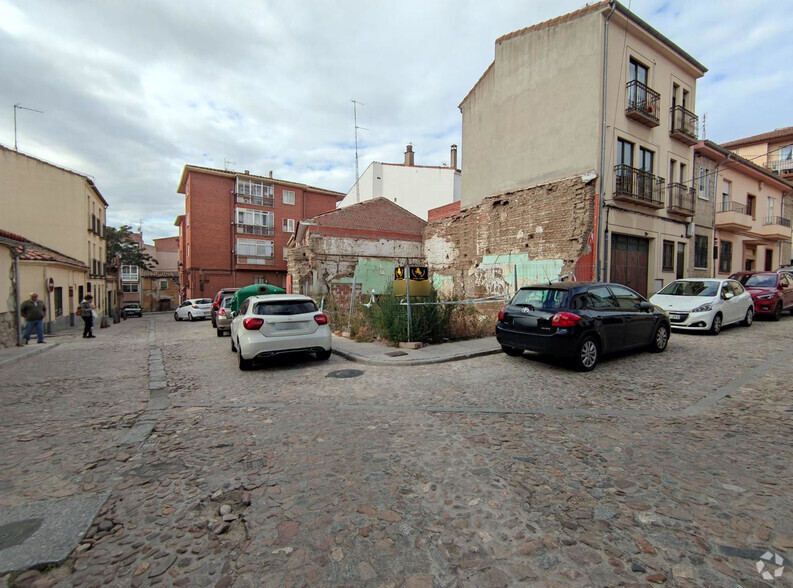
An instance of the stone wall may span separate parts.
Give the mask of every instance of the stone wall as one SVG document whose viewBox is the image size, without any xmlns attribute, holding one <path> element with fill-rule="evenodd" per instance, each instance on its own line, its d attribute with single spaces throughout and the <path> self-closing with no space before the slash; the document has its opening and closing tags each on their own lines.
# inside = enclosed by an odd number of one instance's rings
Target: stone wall
<svg viewBox="0 0 793 588">
<path fill-rule="evenodd" d="M 16 317 L 13 312 L 0 313 L 0 348 L 13 347 L 17 345 Z"/>
<path fill-rule="evenodd" d="M 456 215 L 428 223 L 424 233 L 424 253 L 436 288 L 444 295 L 468 298 L 512 293 L 516 277 L 518 286 L 557 278 L 572 271 L 579 280 L 592 280 L 592 255 L 595 202 L 594 182 L 585 184 L 579 175 L 566 179 L 488 198 L 479 205 L 465 209 Z"/>
</svg>

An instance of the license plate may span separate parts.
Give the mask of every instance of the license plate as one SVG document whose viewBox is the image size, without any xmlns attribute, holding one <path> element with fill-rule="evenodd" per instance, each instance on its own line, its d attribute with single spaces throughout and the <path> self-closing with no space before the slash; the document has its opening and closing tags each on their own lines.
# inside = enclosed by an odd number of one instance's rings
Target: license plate
<svg viewBox="0 0 793 588">
<path fill-rule="evenodd" d="M 282 323 L 275 323 L 275 330 L 280 331 L 297 330 L 302 328 L 302 323 L 280 322 Z"/>
<path fill-rule="evenodd" d="M 670 319 L 673 320 L 681 320 L 682 318 L 682 316 L 678 314 L 670 314 Z"/>
</svg>

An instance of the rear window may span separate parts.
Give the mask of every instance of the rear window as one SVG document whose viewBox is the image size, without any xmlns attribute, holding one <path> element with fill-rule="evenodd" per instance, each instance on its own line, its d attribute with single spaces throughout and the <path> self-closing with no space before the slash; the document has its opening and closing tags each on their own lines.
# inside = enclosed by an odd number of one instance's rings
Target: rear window
<svg viewBox="0 0 793 588">
<path fill-rule="evenodd" d="M 211 304 L 212 302 L 212 300 L 207 298 L 201 298 L 203 299 L 198 299 L 194 302 L 197 304 Z"/>
<path fill-rule="evenodd" d="M 260 315 L 293 315 L 316 312 L 318 310 L 314 301 L 284 301 L 262 302 L 257 302 L 253 310 L 253 314 Z"/>
<path fill-rule="evenodd" d="M 565 303 L 567 292 L 566 290 L 559 290 L 551 288 L 531 288 L 529 289 L 521 289 L 516 293 L 511 302 L 512 305 L 523 306 L 531 306 L 537 308 L 553 309 L 563 307 Z"/>
</svg>

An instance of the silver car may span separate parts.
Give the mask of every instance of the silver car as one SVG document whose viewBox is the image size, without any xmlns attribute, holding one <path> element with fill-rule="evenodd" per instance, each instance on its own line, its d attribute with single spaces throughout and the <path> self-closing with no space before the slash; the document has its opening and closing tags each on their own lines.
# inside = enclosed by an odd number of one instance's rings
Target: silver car
<svg viewBox="0 0 793 588">
<path fill-rule="evenodd" d="M 223 337 L 225 332 L 230 332 L 230 327 L 232 319 L 232 315 L 230 307 L 233 299 L 233 294 L 231 295 L 222 297 L 215 318 L 217 337 Z"/>
</svg>

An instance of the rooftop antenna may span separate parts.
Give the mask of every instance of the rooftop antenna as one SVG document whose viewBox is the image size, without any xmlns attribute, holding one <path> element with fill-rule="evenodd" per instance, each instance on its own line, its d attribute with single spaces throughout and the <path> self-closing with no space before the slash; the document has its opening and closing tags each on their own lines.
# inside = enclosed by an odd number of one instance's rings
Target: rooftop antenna
<svg viewBox="0 0 793 588">
<path fill-rule="evenodd" d="M 142 219 L 139 219 L 138 233 L 142 235 Z"/>
<path fill-rule="evenodd" d="M 225 158 L 224 159 L 224 169 L 225 171 L 229 171 L 229 165 L 236 165 L 236 162 L 231 161 Z"/>
<path fill-rule="evenodd" d="M 703 113 L 702 122 L 702 136 L 703 140 L 707 138 L 706 131 L 706 127 L 707 113 Z"/>
<path fill-rule="evenodd" d="M 14 105 L 14 125 L 15 145 L 14 149 L 18 152 L 17 131 L 17 110 L 25 110 L 43 114 L 43 111 L 38 110 L 22 106 L 18 103 Z"/>
<path fill-rule="evenodd" d="M 358 145 L 358 129 L 369 130 L 369 129 L 357 126 L 357 105 L 362 105 L 366 105 L 353 99 L 350 99 L 354 106 L 354 119 L 355 141 L 355 166 L 356 184 L 355 182 L 356 190 L 356 202 L 360 202 L 360 192 L 358 180 L 359 180 L 359 168 Z"/>
</svg>

